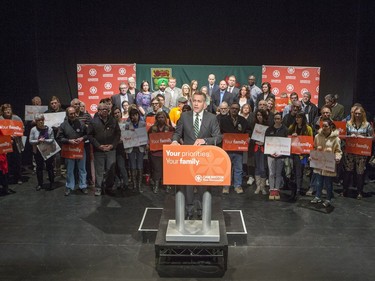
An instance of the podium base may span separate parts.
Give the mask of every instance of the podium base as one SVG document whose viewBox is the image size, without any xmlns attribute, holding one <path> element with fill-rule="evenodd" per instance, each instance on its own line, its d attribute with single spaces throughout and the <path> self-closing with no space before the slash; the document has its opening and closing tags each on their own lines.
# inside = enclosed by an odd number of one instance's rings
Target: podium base
<svg viewBox="0 0 375 281">
<path fill-rule="evenodd" d="M 166 233 L 166 241 L 169 242 L 220 242 L 220 236 L 219 221 L 215 220 L 211 220 L 211 229 L 205 234 L 202 229 L 203 227 L 201 220 L 184 220 L 184 231 L 180 233 L 177 228 L 175 220 L 169 220 Z"/>
</svg>

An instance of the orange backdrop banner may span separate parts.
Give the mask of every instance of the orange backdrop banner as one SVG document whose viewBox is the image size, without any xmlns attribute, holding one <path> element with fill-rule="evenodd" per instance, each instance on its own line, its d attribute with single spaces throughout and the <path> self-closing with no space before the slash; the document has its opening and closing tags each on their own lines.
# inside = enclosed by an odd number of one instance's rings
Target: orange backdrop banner
<svg viewBox="0 0 375 281">
<path fill-rule="evenodd" d="M 345 149 L 346 153 L 354 154 L 358 155 L 367 156 L 371 156 L 372 148 L 372 138 L 359 138 L 346 136 L 346 142 Z"/>
<path fill-rule="evenodd" d="M 271 92 L 276 96 L 276 103 L 278 98 L 282 93 L 286 93 L 289 97 L 292 92 L 296 92 L 301 100 L 303 92 L 311 92 L 311 102 L 316 105 L 318 104 L 319 94 L 320 72 L 320 67 L 311 67 L 289 66 L 280 66 L 262 65 L 262 82 L 269 82 L 272 87 Z"/>
<path fill-rule="evenodd" d="M 173 132 L 160 132 L 158 133 L 153 133 L 149 134 L 149 139 L 150 151 L 155 151 L 162 150 L 164 145 L 167 145 L 171 143 L 172 142 L 172 138 Z"/>
<path fill-rule="evenodd" d="M 12 120 L 2 119 L 4 120 L 0 120 L 0 130 L 3 136 L 4 135 L 19 136 L 23 136 L 24 129 L 23 122 L 21 121 Z"/>
<path fill-rule="evenodd" d="M 86 110 L 92 115 L 97 112 L 97 106 L 100 100 L 104 98 L 111 98 L 112 95 L 119 93 L 119 84 L 123 82 L 127 83 L 129 77 L 133 77 L 136 78 L 136 64 L 77 64 L 77 78 L 78 98 L 86 104 Z"/>
<path fill-rule="evenodd" d="M 310 151 L 313 150 L 314 146 L 314 143 L 313 136 L 289 136 L 291 139 L 291 154 L 298 154 L 296 155 L 305 154 L 310 154 Z"/>
<path fill-rule="evenodd" d="M 84 142 L 81 142 L 81 143 L 74 145 L 76 144 L 63 144 L 62 147 L 61 153 L 61 157 L 69 159 L 83 159 L 84 155 Z"/>
<path fill-rule="evenodd" d="M 224 133 L 223 135 L 222 148 L 226 151 L 248 151 L 248 147 L 249 135 L 247 134 L 227 133 Z"/>
<path fill-rule="evenodd" d="M 8 153 L 13 152 L 12 146 L 11 137 L 10 135 L 4 135 L 6 136 L 0 135 L 0 154 Z"/>
<path fill-rule="evenodd" d="M 163 145 L 163 183 L 173 185 L 189 185 L 212 186 L 229 186 L 231 182 L 231 163 L 228 154 L 222 149 L 218 147 L 209 145 L 198 146 L 188 145 Z"/>
</svg>

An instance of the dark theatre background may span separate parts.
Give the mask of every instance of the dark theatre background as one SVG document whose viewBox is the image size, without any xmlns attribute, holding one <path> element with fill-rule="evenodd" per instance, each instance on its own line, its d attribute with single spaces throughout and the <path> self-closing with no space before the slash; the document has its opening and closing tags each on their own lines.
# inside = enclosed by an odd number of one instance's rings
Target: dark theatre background
<svg viewBox="0 0 375 281">
<path fill-rule="evenodd" d="M 99 1 L 21 1 L 6 1 L 2 7 L 2 25 L 4 50 L 2 54 L 1 103 L 8 102 L 14 104 L 16 113 L 23 115 L 23 104 L 28 103 L 34 95 L 40 95 L 45 104 L 52 95 L 59 96 L 63 104 L 67 104 L 72 98 L 77 96 L 76 83 L 76 63 L 140 63 L 238 65 L 284 65 L 321 66 L 320 96 L 330 93 L 338 94 L 347 111 L 353 101 L 363 102 L 367 110 L 372 111 L 374 104 L 372 79 L 374 72 L 374 1 L 200 1 L 195 4 L 189 1 L 180 1 L 177 6 L 174 1 L 163 1 L 162 5 L 155 1 Z"/>
</svg>

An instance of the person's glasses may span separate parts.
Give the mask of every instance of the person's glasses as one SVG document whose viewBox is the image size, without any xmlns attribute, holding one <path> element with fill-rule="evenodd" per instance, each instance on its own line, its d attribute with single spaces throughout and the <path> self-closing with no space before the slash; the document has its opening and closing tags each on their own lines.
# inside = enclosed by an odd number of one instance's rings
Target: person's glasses
<svg viewBox="0 0 375 281">
<path fill-rule="evenodd" d="M 220 110 L 228 110 L 228 108 L 220 108 Z"/>
<path fill-rule="evenodd" d="M 323 124 L 322 127 L 328 128 L 329 126 L 330 125 Z"/>
<path fill-rule="evenodd" d="M 107 111 L 109 110 L 105 108 L 103 109 L 97 109 L 100 111 Z"/>
<path fill-rule="evenodd" d="M 153 106 L 158 105 L 159 105 L 159 103 L 152 103 L 152 105 L 155 105 Z"/>
<path fill-rule="evenodd" d="M 126 90 L 128 88 L 120 88 L 120 90 Z"/>
</svg>

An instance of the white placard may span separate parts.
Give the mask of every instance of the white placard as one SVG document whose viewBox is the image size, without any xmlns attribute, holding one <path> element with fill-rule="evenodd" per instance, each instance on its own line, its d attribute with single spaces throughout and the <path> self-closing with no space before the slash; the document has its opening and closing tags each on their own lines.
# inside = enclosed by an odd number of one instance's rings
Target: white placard
<svg viewBox="0 0 375 281">
<path fill-rule="evenodd" d="M 64 111 L 65 112 L 49 113 L 45 113 L 44 115 L 45 119 L 44 124 L 49 127 L 51 128 L 56 127 L 56 128 L 60 126 L 61 122 L 62 124 L 66 116 L 66 112 Z"/>
<path fill-rule="evenodd" d="M 41 106 L 29 105 L 25 105 L 25 121 L 30 121 L 34 120 L 34 118 L 35 114 L 39 113 L 43 113 L 48 110 L 48 106 Z"/>
<path fill-rule="evenodd" d="M 121 130 L 121 138 L 123 142 L 124 148 L 137 147 L 139 146 L 146 145 L 148 141 L 148 137 L 146 127 L 138 128 L 134 130 L 123 130 L 120 126 Z"/>
<path fill-rule="evenodd" d="M 332 172 L 335 172 L 336 168 L 335 154 L 331 152 L 326 152 L 314 150 L 313 149 L 310 153 L 310 167 L 324 170 Z"/>
<path fill-rule="evenodd" d="M 50 143 L 44 142 L 37 145 L 37 147 L 41 154 L 44 160 L 46 160 L 48 159 L 60 151 L 61 149 L 55 139 L 52 143 Z"/>
<path fill-rule="evenodd" d="M 251 139 L 256 140 L 254 141 L 264 142 L 265 135 L 266 129 L 267 131 L 268 126 L 263 125 L 259 124 L 256 123 L 252 134 Z"/>
<path fill-rule="evenodd" d="M 264 154 L 270 154 L 270 155 L 274 154 L 290 156 L 291 144 L 291 139 L 286 137 L 272 137 L 269 136 L 265 137 L 265 147 Z"/>
</svg>

